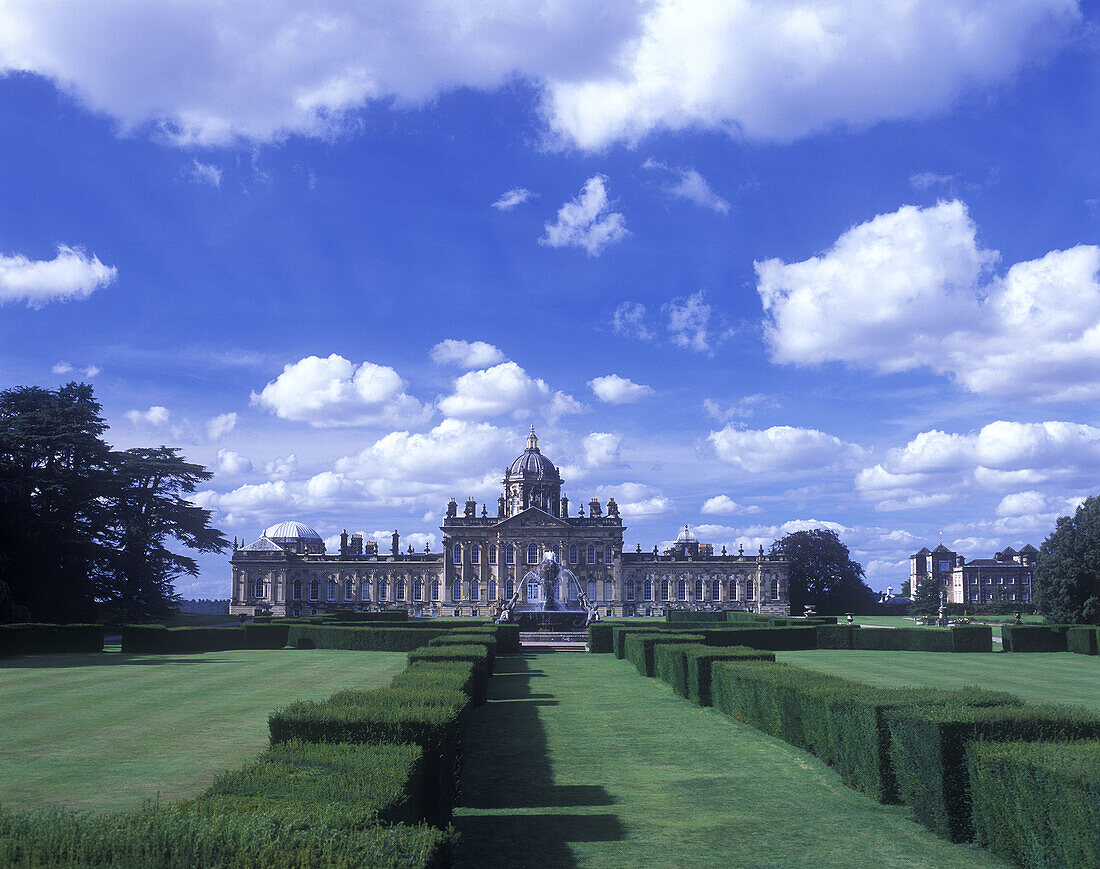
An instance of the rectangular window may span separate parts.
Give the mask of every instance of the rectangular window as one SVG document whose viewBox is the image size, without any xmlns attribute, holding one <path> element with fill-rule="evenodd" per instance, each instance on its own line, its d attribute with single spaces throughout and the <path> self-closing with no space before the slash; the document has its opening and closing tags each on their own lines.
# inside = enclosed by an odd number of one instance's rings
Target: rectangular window
<svg viewBox="0 0 1100 869">
<path fill-rule="evenodd" d="M 514 550 L 514 546 L 511 544 L 507 544 L 505 551 L 505 558 L 506 564 L 513 565 L 515 561 Z"/>
<path fill-rule="evenodd" d="M 495 545 L 489 545 L 488 550 L 488 563 L 491 565 L 497 565 L 497 550 Z"/>
<path fill-rule="evenodd" d="M 336 588 L 334 582 L 330 582 L 328 586 L 328 601 L 335 601 L 335 594 Z"/>
<path fill-rule="evenodd" d="M 361 597 L 362 601 L 370 601 L 370 580 L 363 580 L 361 587 Z"/>
<path fill-rule="evenodd" d="M 610 565 L 613 560 L 613 549 L 612 545 L 606 543 L 605 547 L 604 558 L 605 564 Z"/>
<path fill-rule="evenodd" d="M 1030 601 L 1030 593 L 1027 591 L 1022 592 L 1020 597 L 1021 601 Z"/>
<path fill-rule="evenodd" d="M 476 565 L 480 564 L 480 547 L 475 544 L 471 548 L 470 552 L 471 560 L 471 564 Z"/>
<path fill-rule="evenodd" d="M 939 568 L 938 568 L 940 572 L 950 572 L 951 569 L 951 565 L 949 561 L 940 561 L 939 564 Z"/>
<path fill-rule="evenodd" d="M 587 548 L 587 565 L 594 565 L 596 562 L 596 553 L 595 546 L 590 544 Z"/>
<path fill-rule="evenodd" d="M 405 583 L 402 581 L 398 581 L 395 585 L 395 594 L 396 600 L 401 601 L 405 601 Z"/>
<path fill-rule="evenodd" d="M 1030 581 L 1030 574 L 1024 574 L 1021 578 L 1021 585 L 1025 586 L 1029 585 Z"/>
</svg>

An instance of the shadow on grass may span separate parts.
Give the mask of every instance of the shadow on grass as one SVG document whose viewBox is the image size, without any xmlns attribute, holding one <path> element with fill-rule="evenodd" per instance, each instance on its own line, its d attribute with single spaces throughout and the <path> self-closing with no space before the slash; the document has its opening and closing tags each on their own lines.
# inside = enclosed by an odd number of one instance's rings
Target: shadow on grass
<svg viewBox="0 0 1100 869">
<path fill-rule="evenodd" d="M 539 867 L 543 869 L 571 869 L 577 865 L 569 842 L 616 841 L 625 838 L 625 831 L 618 817 L 611 813 L 553 812 L 545 809 L 613 806 L 615 800 L 598 784 L 554 785 L 545 732 L 539 717 L 539 707 L 558 704 L 553 694 L 531 692 L 530 682 L 546 675 L 530 666 L 537 656 L 510 656 L 497 659 L 497 672 L 491 681 L 489 702 L 474 713 L 464 753 L 462 796 L 453 822 L 461 837 L 455 861 L 457 867 Z"/>
<path fill-rule="evenodd" d="M 166 664 L 243 664 L 247 661 L 227 659 L 210 660 L 196 657 L 204 653 L 133 654 L 105 653 L 84 653 L 19 656 L 7 658 L 0 658 L 0 669 L 44 669 L 67 668 L 90 666 L 108 666 L 129 665 L 156 666 Z"/>
</svg>

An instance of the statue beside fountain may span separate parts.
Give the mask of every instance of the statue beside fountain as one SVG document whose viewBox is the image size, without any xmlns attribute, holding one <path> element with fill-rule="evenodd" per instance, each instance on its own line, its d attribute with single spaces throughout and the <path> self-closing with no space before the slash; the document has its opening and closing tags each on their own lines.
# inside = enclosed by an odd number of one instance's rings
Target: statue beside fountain
<svg viewBox="0 0 1100 869">
<path fill-rule="evenodd" d="M 561 565 L 557 554 L 550 551 L 536 567 L 525 575 L 522 582 L 516 585 L 513 596 L 503 605 L 497 623 L 516 622 L 529 629 L 560 630 L 579 629 L 600 618 L 597 608 L 587 595 L 584 588 L 574 573 Z M 537 588 L 539 600 L 520 601 L 523 588 Z M 576 592 L 576 601 L 570 593 L 574 588 Z"/>
</svg>

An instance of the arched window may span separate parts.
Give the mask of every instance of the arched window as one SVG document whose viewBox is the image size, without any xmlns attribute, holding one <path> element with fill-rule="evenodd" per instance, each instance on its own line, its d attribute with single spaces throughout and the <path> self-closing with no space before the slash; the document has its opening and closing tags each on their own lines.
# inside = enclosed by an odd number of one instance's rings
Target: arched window
<svg viewBox="0 0 1100 869">
<path fill-rule="evenodd" d="M 735 601 L 738 599 L 737 592 L 737 584 L 735 579 L 729 579 L 728 600 L 731 601 Z"/>
<path fill-rule="evenodd" d="M 596 549 L 594 544 L 589 544 L 587 548 L 587 564 L 592 565 L 596 564 Z"/>
<path fill-rule="evenodd" d="M 413 601 L 423 601 L 423 581 L 418 577 L 413 580 Z"/>
<path fill-rule="evenodd" d="M 371 601 L 371 587 L 372 579 L 368 578 L 361 581 L 361 601 Z"/>
<path fill-rule="evenodd" d="M 317 579 L 313 579 L 310 584 L 310 601 L 318 601 L 319 597 L 319 583 Z"/>
<path fill-rule="evenodd" d="M 508 543 L 505 548 L 505 563 L 510 565 L 515 563 L 515 548 L 512 543 Z"/>
<path fill-rule="evenodd" d="M 613 562 L 613 548 L 611 544 L 605 544 L 604 557 L 604 562 L 609 565 Z"/>
<path fill-rule="evenodd" d="M 777 578 L 771 580 L 770 589 L 770 597 L 773 601 L 779 599 L 779 581 Z"/>
<path fill-rule="evenodd" d="M 488 583 L 488 595 L 487 600 L 491 602 L 497 600 L 497 581 L 491 578 Z"/>
<path fill-rule="evenodd" d="M 440 598 L 440 584 L 438 579 L 436 579 L 431 581 L 431 600 L 438 602 Z"/>
<path fill-rule="evenodd" d="M 480 600 L 480 589 L 479 580 L 473 579 L 470 583 L 470 598 L 472 601 L 476 601 Z"/>
<path fill-rule="evenodd" d="M 480 546 L 477 544 L 472 544 L 470 548 L 470 558 L 471 564 L 476 565 L 480 564 Z"/>
<path fill-rule="evenodd" d="M 755 600 L 755 585 L 754 580 L 750 579 L 746 581 L 746 600 Z"/>
<path fill-rule="evenodd" d="M 590 579 L 587 583 L 586 593 L 590 602 L 595 601 L 596 591 L 596 585 L 595 581 Z"/>
<path fill-rule="evenodd" d="M 568 555 L 569 560 L 569 564 L 574 565 L 578 563 L 578 547 L 574 544 L 570 545 Z"/>
<path fill-rule="evenodd" d="M 452 560 L 454 564 L 462 564 L 462 550 L 460 544 L 457 543 L 452 546 Z"/>
<path fill-rule="evenodd" d="M 336 597 L 336 584 L 335 580 L 330 579 L 328 583 L 327 592 L 327 599 L 330 601 L 335 601 Z"/>
<path fill-rule="evenodd" d="M 643 583 L 643 597 L 645 601 L 653 601 L 653 589 L 652 580 L 647 578 Z"/>
<path fill-rule="evenodd" d="M 694 587 L 695 601 L 702 601 L 704 598 L 704 583 L 701 578 L 695 580 Z"/>
<path fill-rule="evenodd" d="M 505 595 L 508 600 L 511 600 L 515 593 L 515 587 L 513 579 L 510 578 L 506 580 L 505 589 Z"/>
<path fill-rule="evenodd" d="M 680 601 L 687 601 L 687 582 L 681 578 L 677 583 L 677 599 Z"/>
<path fill-rule="evenodd" d="M 452 581 L 451 594 L 452 601 L 460 601 L 462 596 L 461 581 L 459 580 Z"/>
<path fill-rule="evenodd" d="M 711 581 L 711 599 L 714 601 L 719 601 L 721 592 L 721 582 L 716 578 Z"/>
<path fill-rule="evenodd" d="M 349 579 L 344 582 L 344 601 L 350 601 L 354 600 L 354 590 L 352 581 Z"/>
<path fill-rule="evenodd" d="M 302 583 L 300 579 L 295 579 L 293 585 L 293 599 L 301 601 L 302 596 Z"/>
<path fill-rule="evenodd" d="M 609 580 L 605 580 L 604 585 L 604 600 L 609 602 L 613 600 L 614 596 L 613 583 Z"/>
<path fill-rule="evenodd" d="M 538 563 L 538 546 L 534 542 L 528 545 L 527 554 L 527 564 L 533 565 Z"/>
<path fill-rule="evenodd" d="M 388 582 L 385 578 L 379 579 L 378 588 L 378 598 L 380 602 L 388 600 Z"/>
<path fill-rule="evenodd" d="M 497 565 L 497 547 L 490 543 L 487 550 L 488 564 L 493 565 Z"/>
<path fill-rule="evenodd" d="M 670 582 L 666 579 L 663 579 L 660 585 L 661 601 L 670 601 Z"/>
<path fill-rule="evenodd" d="M 399 578 L 394 581 L 395 599 L 398 601 L 404 601 L 406 598 L 406 588 L 405 581 L 403 578 Z"/>
<path fill-rule="evenodd" d="M 626 581 L 625 588 L 625 599 L 628 601 L 635 601 L 635 583 L 632 579 Z"/>
</svg>

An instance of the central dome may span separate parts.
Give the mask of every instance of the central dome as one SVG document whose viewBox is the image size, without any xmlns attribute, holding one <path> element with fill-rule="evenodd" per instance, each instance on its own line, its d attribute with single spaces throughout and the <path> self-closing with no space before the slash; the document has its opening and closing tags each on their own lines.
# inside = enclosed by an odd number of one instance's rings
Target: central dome
<svg viewBox="0 0 1100 869">
<path fill-rule="evenodd" d="M 540 480 L 560 480 L 559 473 L 555 465 L 540 452 L 537 443 L 537 438 L 532 424 L 526 443 L 525 451 L 513 461 L 506 472 L 506 481 L 539 479 Z"/>
<path fill-rule="evenodd" d="M 263 532 L 263 536 L 275 541 L 300 539 L 320 541 L 321 537 L 316 530 L 302 523 L 295 521 L 285 521 L 271 526 Z"/>
</svg>

